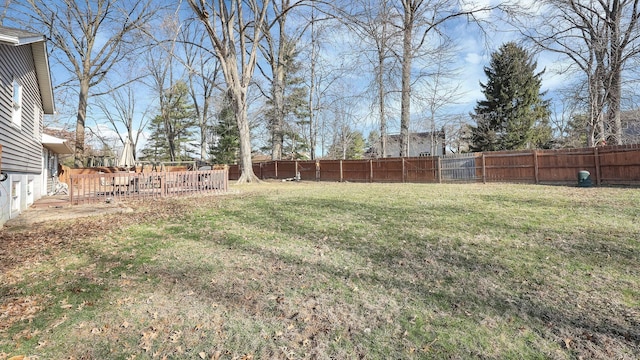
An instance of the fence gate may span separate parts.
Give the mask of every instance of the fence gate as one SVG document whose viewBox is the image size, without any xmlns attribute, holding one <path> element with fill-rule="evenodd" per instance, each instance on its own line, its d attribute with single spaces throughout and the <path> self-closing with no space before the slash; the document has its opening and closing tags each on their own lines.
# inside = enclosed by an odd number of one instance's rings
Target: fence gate
<svg viewBox="0 0 640 360">
<path fill-rule="evenodd" d="M 463 154 L 453 154 L 445 155 L 440 157 L 440 164 L 441 178 L 443 182 L 450 181 L 476 181 L 476 172 L 475 153 L 465 153 Z"/>
</svg>

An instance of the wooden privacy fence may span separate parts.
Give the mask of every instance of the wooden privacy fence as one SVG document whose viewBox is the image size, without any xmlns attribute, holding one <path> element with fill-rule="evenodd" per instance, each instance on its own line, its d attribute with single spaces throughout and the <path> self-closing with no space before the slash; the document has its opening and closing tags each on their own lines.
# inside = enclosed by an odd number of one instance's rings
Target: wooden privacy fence
<svg viewBox="0 0 640 360">
<path fill-rule="evenodd" d="M 253 164 L 254 173 L 261 179 L 295 179 L 298 173 L 301 180 L 327 181 L 378 182 L 423 182 L 428 183 L 451 182 L 520 182 L 542 184 L 576 184 L 578 171 L 588 170 L 595 185 L 640 185 L 640 145 L 622 145 L 591 148 L 548 150 L 534 150 L 454 154 L 437 157 L 392 158 L 361 160 L 275 161 Z M 238 165 L 229 168 L 229 179 L 237 179 L 240 175 Z"/>
<path fill-rule="evenodd" d="M 173 196 L 213 193 L 225 193 L 228 189 L 228 170 L 221 170 L 184 171 L 170 172 L 150 172 L 144 173 L 126 172 L 70 174 L 70 200 L 72 204 L 77 204 L 97 202 L 104 202 L 110 199 L 116 200 L 154 198 Z"/>
</svg>

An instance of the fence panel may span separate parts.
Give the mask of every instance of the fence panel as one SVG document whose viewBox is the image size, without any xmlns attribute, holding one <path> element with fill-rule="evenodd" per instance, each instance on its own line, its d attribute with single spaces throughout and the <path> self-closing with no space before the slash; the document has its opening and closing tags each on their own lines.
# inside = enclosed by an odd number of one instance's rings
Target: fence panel
<svg viewBox="0 0 640 360">
<path fill-rule="evenodd" d="M 541 150 L 536 153 L 538 166 L 538 183 L 558 184 L 575 183 L 577 180 L 577 173 L 582 170 L 588 171 L 595 176 L 596 172 L 596 165 L 594 149 L 576 149 L 572 151 Z"/>
<path fill-rule="evenodd" d="M 522 152 L 497 152 L 483 153 L 484 157 L 484 175 L 483 179 L 486 181 L 501 182 L 535 182 L 535 163 L 534 154 L 530 151 Z"/>
<path fill-rule="evenodd" d="M 315 161 L 298 161 L 298 171 L 302 180 L 312 181 L 316 181 L 317 174 L 316 167 L 318 163 Z"/>
<path fill-rule="evenodd" d="M 367 160 L 342 160 L 342 181 L 361 182 L 369 182 L 371 170 L 370 169 L 370 162 Z"/>
<path fill-rule="evenodd" d="M 404 177 L 403 158 L 386 158 L 384 159 L 379 159 L 371 160 L 371 166 L 373 175 L 372 178 L 374 182 L 404 182 Z"/>
<path fill-rule="evenodd" d="M 212 193 L 225 193 L 228 189 L 228 170 L 204 170 L 202 171 L 163 172 L 140 173 L 128 172 L 81 174 L 70 174 L 70 200 L 72 204 L 104 202 L 109 199 L 118 200 L 129 200 L 160 197 Z"/>
<path fill-rule="evenodd" d="M 455 181 L 474 181 L 478 178 L 476 172 L 476 153 L 466 153 L 464 154 L 453 154 L 442 156 L 440 159 L 440 174 L 442 182 Z"/>
<path fill-rule="evenodd" d="M 437 157 L 418 157 L 416 158 L 405 158 L 404 163 L 404 181 L 409 182 L 437 182 L 438 176 L 438 164 Z"/>
<path fill-rule="evenodd" d="M 640 185 L 640 150 L 637 146 L 626 146 L 616 149 L 604 148 L 599 150 L 599 163 L 601 180 L 602 184 L 619 185 Z"/>
<path fill-rule="evenodd" d="M 320 162 L 319 176 L 319 180 L 326 181 L 342 181 L 342 173 L 341 168 L 342 164 L 341 160 L 324 160 Z"/>
</svg>

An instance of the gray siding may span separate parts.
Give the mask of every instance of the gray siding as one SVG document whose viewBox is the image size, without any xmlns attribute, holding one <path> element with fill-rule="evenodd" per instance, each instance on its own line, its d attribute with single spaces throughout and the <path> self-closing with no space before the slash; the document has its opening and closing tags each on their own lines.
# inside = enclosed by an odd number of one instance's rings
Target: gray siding
<svg viewBox="0 0 640 360">
<path fill-rule="evenodd" d="M 11 46 L 0 43 L 0 142 L 3 146 L 1 164 L 3 172 L 12 172 L 37 174 L 41 173 L 42 149 L 40 134 L 42 114 L 42 104 L 35 69 L 31 45 Z M 20 129 L 12 124 L 12 112 L 13 82 L 14 78 L 19 80 L 22 86 L 22 117 Z"/>
</svg>

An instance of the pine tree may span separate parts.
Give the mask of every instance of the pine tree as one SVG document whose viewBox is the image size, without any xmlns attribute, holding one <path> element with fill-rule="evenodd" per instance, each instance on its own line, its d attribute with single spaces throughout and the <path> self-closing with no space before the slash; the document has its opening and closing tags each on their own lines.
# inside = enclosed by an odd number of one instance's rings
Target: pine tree
<svg viewBox="0 0 640 360">
<path fill-rule="evenodd" d="M 270 143 L 273 158 L 303 158 L 302 152 L 309 150 L 309 142 L 306 138 L 304 129 L 310 126 L 308 107 L 308 96 L 307 89 L 304 85 L 304 79 L 300 74 L 303 68 L 301 62 L 296 59 L 299 54 L 294 41 L 283 39 L 283 53 L 282 64 L 281 84 L 274 82 L 272 86 L 272 96 L 267 102 L 268 108 L 266 116 L 271 134 Z"/>
<path fill-rule="evenodd" d="M 549 124 L 550 113 L 548 100 L 543 99 L 544 93 L 540 93 L 542 72 L 535 74 L 537 64 L 526 50 L 511 41 L 505 44 L 496 52 L 492 54 L 490 65 L 483 70 L 488 79 L 486 84 L 480 84 L 486 99 L 478 102 L 475 108 L 475 113 L 471 115 L 477 124 L 471 131 L 472 151 L 489 151 L 547 147 L 551 140 L 551 132 Z"/>
<path fill-rule="evenodd" d="M 146 147 L 143 151 L 145 159 L 156 161 L 172 161 L 189 160 L 189 142 L 194 133 L 193 131 L 197 123 L 194 106 L 190 101 L 188 93 L 188 88 L 184 82 L 177 82 L 174 86 L 165 92 L 162 103 L 165 104 L 158 115 L 151 121 L 151 135 Z"/>
<path fill-rule="evenodd" d="M 239 152 L 239 131 L 233 110 L 227 97 L 225 97 L 221 110 L 218 114 L 218 123 L 213 128 L 215 141 L 210 148 L 210 153 L 213 159 L 216 164 L 237 164 Z"/>
<path fill-rule="evenodd" d="M 170 159 L 168 151 L 168 143 L 165 134 L 164 127 L 164 123 L 161 116 L 158 115 L 152 119 L 149 125 L 150 134 L 145 147 L 142 151 L 142 159 L 155 162 L 160 161 L 169 161 Z"/>
</svg>

